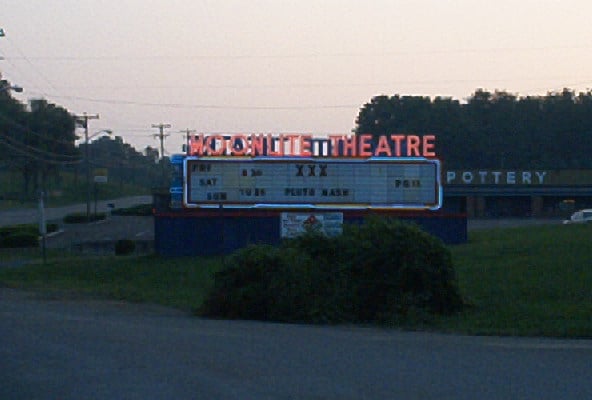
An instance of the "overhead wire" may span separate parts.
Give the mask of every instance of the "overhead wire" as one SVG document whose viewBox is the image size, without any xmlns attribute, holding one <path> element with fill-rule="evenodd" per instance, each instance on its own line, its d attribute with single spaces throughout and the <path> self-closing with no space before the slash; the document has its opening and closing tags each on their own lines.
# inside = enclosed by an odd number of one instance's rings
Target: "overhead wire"
<svg viewBox="0 0 592 400">
<path fill-rule="evenodd" d="M 67 55 L 28 57 L 21 53 L 21 58 L 25 60 L 66 61 L 120 61 L 138 60 L 142 61 L 159 60 L 167 61 L 173 58 L 177 61 L 213 60 L 272 59 L 294 59 L 317 58 L 349 58 L 372 57 L 384 57 L 408 55 L 420 55 L 453 54 L 480 53 L 521 52 L 546 52 L 556 50 L 583 50 L 592 49 L 592 45 L 560 45 L 556 46 L 516 47 L 461 48 L 435 49 L 418 49 L 394 51 L 368 52 L 335 52 L 288 54 L 207 54 L 179 55 L 169 54 L 142 56 L 118 55 L 79 55 L 73 56 Z M 11 57 L 17 60 L 18 57 Z"/>
<path fill-rule="evenodd" d="M 125 105 L 143 106 L 152 107 L 182 108 L 195 109 L 248 110 L 303 110 L 326 109 L 337 109 L 344 108 L 359 107 L 359 105 L 344 104 L 336 105 L 324 105 L 302 106 L 240 106 L 226 105 L 204 104 L 163 103 L 140 102 L 136 101 L 111 99 L 104 99 L 75 96 L 53 96 L 56 97 L 71 100 L 78 100 L 99 103 Z"/>
<path fill-rule="evenodd" d="M 44 163 L 56 165 L 70 165 L 82 163 L 82 158 L 74 161 L 63 161 L 46 159 L 30 153 L 30 151 L 20 148 L 6 141 L 6 137 L 0 136 L 0 143 L 17 152 L 28 158 L 30 158 Z"/>
<path fill-rule="evenodd" d="M 8 122 L 9 124 L 13 125 L 23 132 L 26 132 L 43 140 L 50 143 L 52 142 L 56 144 L 65 145 L 71 145 L 72 143 L 67 141 L 61 140 L 54 138 L 48 137 L 38 133 L 23 125 L 11 118 L 6 116 L 1 110 L 0 113 L 0 118 Z M 72 156 L 62 155 L 65 157 L 70 157 Z"/>
<path fill-rule="evenodd" d="M 7 35 L 6 40 L 20 55 L 22 59 L 26 61 L 26 62 L 37 75 L 50 86 L 50 88 L 56 92 L 59 92 L 50 80 L 42 73 L 40 69 L 36 67 L 33 63 L 30 58 L 25 55 L 16 44 L 15 42 L 10 39 L 9 35 Z M 49 97 L 49 96 L 41 90 L 45 97 Z M 13 65 L 15 64 L 10 64 Z"/>
<path fill-rule="evenodd" d="M 29 151 L 33 152 L 38 153 L 42 155 L 54 158 L 62 158 L 79 160 L 82 158 L 78 156 L 63 155 L 56 153 L 46 151 L 27 144 L 13 138 L 9 136 L 0 136 L 0 138 L 4 140 L 5 143 L 9 142 L 13 146 L 20 146 L 28 149 L 22 151 Z"/>
<path fill-rule="evenodd" d="M 359 108 L 361 104 L 305 105 L 297 105 L 275 106 L 203 104 L 172 103 L 160 102 L 145 102 L 119 99 L 61 95 L 56 87 L 36 66 L 31 60 L 62 61 L 72 62 L 83 61 L 100 61 L 159 60 L 168 60 L 173 57 L 169 55 L 133 56 L 89 56 L 85 55 L 67 56 L 33 57 L 25 55 L 16 44 L 7 36 L 7 40 L 18 54 L 17 58 L 4 54 L 4 58 L 16 70 L 20 70 L 13 61 L 24 60 L 49 86 L 57 94 L 51 94 L 41 89 L 40 93 L 47 98 L 84 101 L 114 106 L 126 105 L 144 107 L 155 107 L 175 109 L 196 109 L 254 111 L 299 111 Z M 509 47 L 489 48 L 482 49 L 474 48 L 449 49 L 407 50 L 375 53 L 371 52 L 361 52 L 282 54 L 195 55 L 175 57 L 175 60 L 231 60 L 254 59 L 284 59 L 338 57 L 366 57 L 373 56 L 386 57 L 408 55 L 456 54 L 469 53 L 529 51 L 569 50 L 590 49 L 592 45 L 578 46 Z M 279 88 L 298 89 L 332 87 L 392 86 L 407 84 L 460 83 L 481 82 L 475 79 L 452 79 L 448 80 L 432 80 L 402 81 L 394 83 L 355 83 L 341 84 L 321 83 L 247 85 L 195 85 L 191 87 L 202 89 L 272 89 Z M 503 82 L 507 79 L 488 80 L 488 82 Z M 532 77 L 521 80 L 536 80 Z M 531 90 L 543 90 L 546 88 L 530 89 Z M 151 87 L 155 89 L 168 87 Z M 44 136 L 43 140 L 50 140 Z M 580 83 L 565 86 L 579 85 Z"/>
</svg>

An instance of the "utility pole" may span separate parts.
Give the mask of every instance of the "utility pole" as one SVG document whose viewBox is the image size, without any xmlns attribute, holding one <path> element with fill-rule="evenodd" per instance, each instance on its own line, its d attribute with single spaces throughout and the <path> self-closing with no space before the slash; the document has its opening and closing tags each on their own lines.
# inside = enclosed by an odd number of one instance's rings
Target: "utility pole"
<svg viewBox="0 0 592 400">
<path fill-rule="evenodd" d="M 39 232 L 42 238 L 42 248 L 43 264 L 46 265 L 46 241 L 47 231 L 45 214 L 44 205 L 44 191 L 40 189 L 39 194 L 39 203 L 38 207 L 39 211 Z"/>
<path fill-rule="evenodd" d="M 191 134 L 197 133 L 196 132 L 196 130 L 193 130 L 188 129 L 180 131 L 181 133 L 185 133 L 186 145 L 185 153 L 188 155 L 190 154 L 190 140 Z"/>
<path fill-rule="evenodd" d="M 162 175 L 161 180 L 162 180 L 161 184 L 164 186 L 166 183 L 165 176 L 164 153 L 164 139 L 170 135 L 168 134 L 164 134 L 164 128 L 171 128 L 171 124 L 165 124 L 161 123 L 159 124 L 153 124 L 152 127 L 159 129 L 159 133 L 152 136 L 155 138 L 159 137 L 160 141 L 160 155 L 161 171 Z"/>
<path fill-rule="evenodd" d="M 170 135 L 168 134 L 164 134 L 164 129 L 167 128 L 171 128 L 171 124 L 166 124 L 160 123 L 162 124 L 153 124 L 152 127 L 154 128 L 158 128 L 159 130 L 159 134 L 154 134 L 153 137 L 156 138 L 158 137 L 160 140 L 160 148 L 161 150 L 160 155 L 160 159 L 162 160 L 164 156 L 164 139 Z"/>
<path fill-rule="evenodd" d="M 86 177 L 86 184 L 87 188 L 86 199 L 86 218 L 88 224 L 90 222 L 91 182 L 89 152 L 88 122 L 88 120 L 99 119 L 99 114 L 92 115 L 88 115 L 85 111 L 82 116 L 77 116 L 75 117 L 78 123 L 84 128 L 85 132 L 85 155 Z"/>
</svg>

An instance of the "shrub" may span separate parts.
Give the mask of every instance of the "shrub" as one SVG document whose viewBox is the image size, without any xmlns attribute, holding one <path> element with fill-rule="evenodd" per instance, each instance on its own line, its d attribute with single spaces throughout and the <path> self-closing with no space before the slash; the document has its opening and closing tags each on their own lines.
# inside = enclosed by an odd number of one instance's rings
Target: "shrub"
<svg viewBox="0 0 592 400">
<path fill-rule="evenodd" d="M 21 224 L 19 225 L 15 225 L 0 227 L 0 237 L 5 237 L 11 235 L 18 234 L 16 233 L 29 234 L 34 235 L 38 233 L 38 226 L 31 224 Z"/>
<path fill-rule="evenodd" d="M 0 247 L 7 248 L 16 248 L 35 247 L 39 245 L 38 232 L 15 232 L 10 234 L 0 237 Z"/>
<path fill-rule="evenodd" d="M 46 226 L 47 233 L 51 233 L 56 232 L 58 231 L 59 227 L 57 223 L 48 223 Z"/>
<path fill-rule="evenodd" d="M 39 227 L 35 224 L 18 224 L 20 225 L 15 225 L 0 227 L 0 247 L 29 247 L 38 245 Z M 51 223 L 46 226 L 48 233 L 54 232 L 58 230 L 58 225 L 54 223 Z"/>
<path fill-rule="evenodd" d="M 140 204 L 142 205 L 131 206 L 133 207 L 114 209 L 111 213 L 112 215 L 125 216 L 153 216 L 153 208 L 152 204 Z"/>
<path fill-rule="evenodd" d="M 286 271 L 274 281 L 282 289 L 276 291 L 276 299 L 274 303 L 278 306 L 286 305 L 276 312 L 286 320 L 312 322 L 339 322 L 352 320 L 353 304 L 351 281 L 351 271 L 347 263 L 342 241 L 338 238 L 329 238 L 319 233 L 309 232 L 294 239 L 285 241 L 281 247 L 281 251 L 286 260 Z"/>
<path fill-rule="evenodd" d="M 440 241 L 414 226 L 393 221 L 373 219 L 363 225 L 345 227 L 343 236 L 330 239 L 312 231 L 294 239 L 287 240 L 278 248 L 267 245 L 252 245 L 233 254 L 224 269 L 215 275 L 214 286 L 200 311 L 205 316 L 283 321 L 324 322 L 356 321 L 373 322 L 394 321 L 427 313 L 450 313 L 462 308 L 462 300 L 456 286 L 450 253 Z"/>
<path fill-rule="evenodd" d="M 70 224 L 81 223 L 87 223 L 87 218 L 86 213 L 75 213 L 66 215 L 63 219 L 64 223 Z M 90 222 L 94 222 L 106 219 L 106 213 L 99 213 L 95 214 L 90 214 Z"/>
<path fill-rule="evenodd" d="M 271 271 L 279 265 L 281 261 L 279 255 L 278 249 L 267 245 L 250 245 L 232 254 L 223 269 L 215 274 L 214 286 L 210 292 L 201 309 L 201 313 L 206 316 L 215 316 L 231 318 L 261 319 L 267 319 L 269 306 L 267 293 L 269 288 Z"/>
<path fill-rule="evenodd" d="M 115 255 L 128 255 L 134 252 L 135 250 L 135 243 L 133 240 L 125 239 L 120 239 L 115 242 Z"/>
<path fill-rule="evenodd" d="M 357 306 L 357 317 L 363 321 L 389 320 L 398 316 L 405 316 L 408 312 L 420 309 L 433 313 L 449 313 L 459 310 L 462 306 L 462 299 L 456 285 L 452 259 L 449 251 L 440 240 L 430 235 L 414 225 L 382 219 L 371 219 L 365 224 L 358 227 L 352 227 L 345 239 L 351 243 L 345 246 L 350 264 Z M 356 248 L 361 251 L 351 251 Z"/>
</svg>

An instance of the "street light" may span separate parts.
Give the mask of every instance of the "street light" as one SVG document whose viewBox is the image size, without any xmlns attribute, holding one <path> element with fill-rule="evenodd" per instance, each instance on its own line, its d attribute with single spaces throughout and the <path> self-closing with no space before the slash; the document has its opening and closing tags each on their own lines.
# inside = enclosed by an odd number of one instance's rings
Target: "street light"
<svg viewBox="0 0 592 400">
<path fill-rule="evenodd" d="M 15 85 L 10 85 L 6 84 L 0 87 L 0 92 L 2 92 L 10 90 L 20 93 L 23 92 L 23 88 L 19 86 Z"/>
<path fill-rule="evenodd" d="M 87 223 L 90 222 L 91 194 L 90 162 L 89 151 L 89 141 L 94 137 L 100 134 L 106 134 L 111 135 L 112 131 L 108 129 L 101 130 L 96 132 L 91 135 L 88 134 L 88 125 L 86 120 L 85 122 L 85 153 L 86 175 L 87 194 L 86 197 L 86 213 Z M 85 115 L 86 119 L 89 117 Z"/>
</svg>

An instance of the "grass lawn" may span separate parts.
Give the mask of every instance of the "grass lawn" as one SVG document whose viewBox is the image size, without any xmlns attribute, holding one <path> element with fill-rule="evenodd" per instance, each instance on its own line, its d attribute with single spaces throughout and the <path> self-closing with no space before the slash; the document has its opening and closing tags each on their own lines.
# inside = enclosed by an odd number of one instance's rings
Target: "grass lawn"
<svg viewBox="0 0 592 400">
<path fill-rule="evenodd" d="M 452 248 L 459 286 L 467 301 L 473 305 L 458 316 L 438 319 L 437 325 L 440 329 L 463 332 L 471 334 L 546 336 L 573 337 L 592 337 L 592 225 L 552 225 L 526 228 L 502 229 L 470 233 L 470 243 Z"/>
<path fill-rule="evenodd" d="M 469 243 L 451 247 L 461 293 L 470 304 L 464 312 L 453 316 L 435 318 L 427 324 L 421 323 L 412 328 L 471 334 L 571 337 L 592 337 L 592 225 L 555 225 L 471 232 Z M 192 258 L 132 257 L 65 258 L 57 254 L 49 254 L 47 265 L 43 265 L 37 252 L 32 265 L 15 268 L 0 268 L 0 285 L 15 287 L 70 292 L 74 290 L 82 293 L 132 301 L 157 303 L 189 310 L 199 307 L 212 281 L 212 275 L 222 264 L 221 258 Z M 0 266 L 11 252 L 0 250 Z"/>
<path fill-rule="evenodd" d="M 0 269 L 0 285 L 11 287 L 50 291 L 56 293 L 63 292 L 69 295 L 74 291 L 80 294 L 138 302 L 155 303 L 187 310 L 192 310 L 200 305 L 209 286 L 212 282 L 214 272 L 222 264 L 218 258 L 163 258 L 155 256 L 127 257 L 77 257 L 61 258 L 55 254 L 49 254 L 45 266 L 37 253 L 37 258 L 30 264 L 25 267 Z M 3 258 L 3 250 L 0 254 L 0 265 Z"/>
</svg>

